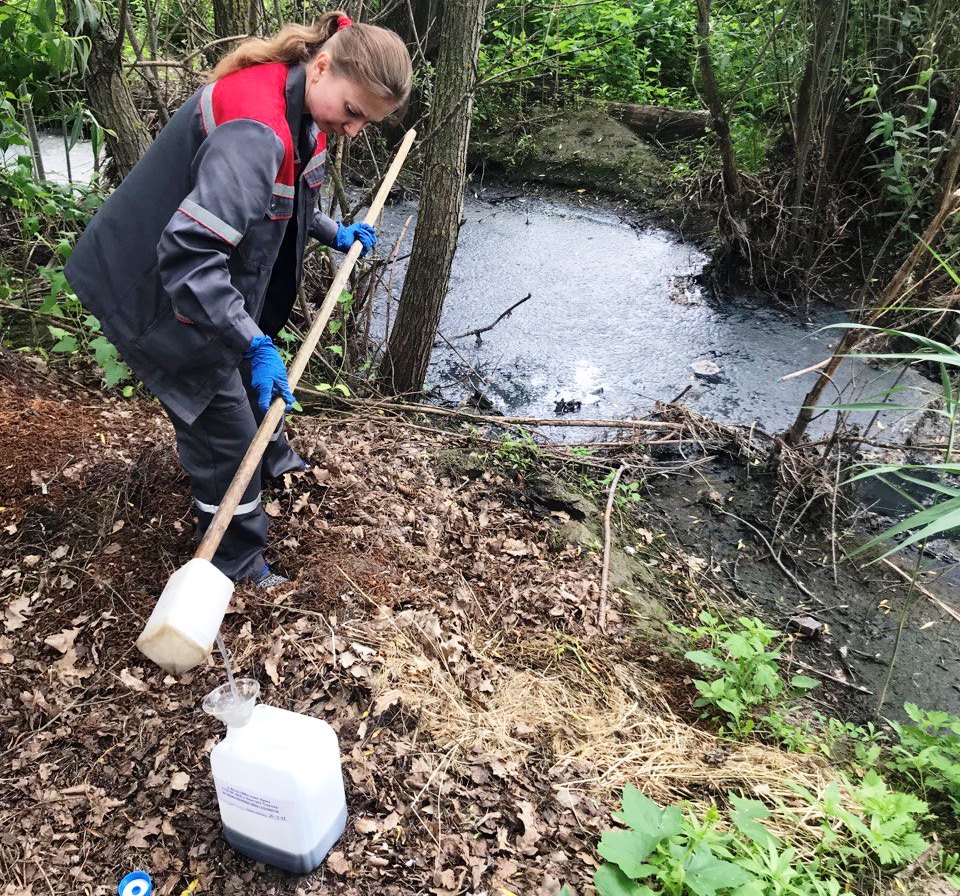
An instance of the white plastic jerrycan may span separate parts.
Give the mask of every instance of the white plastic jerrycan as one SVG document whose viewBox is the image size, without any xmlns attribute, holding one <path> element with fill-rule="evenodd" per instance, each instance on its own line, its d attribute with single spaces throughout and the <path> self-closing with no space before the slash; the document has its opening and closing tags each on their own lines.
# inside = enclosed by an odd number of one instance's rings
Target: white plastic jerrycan
<svg viewBox="0 0 960 896">
<path fill-rule="evenodd" d="M 308 873 L 320 865 L 345 829 L 347 814 L 338 740 L 332 728 L 323 720 L 256 703 L 260 685 L 253 679 L 237 679 L 234 694 L 229 683 L 213 691 L 204 699 L 203 709 L 228 725 L 227 735 L 211 751 L 211 762 L 225 839 L 234 850 L 253 859 L 293 873 Z"/>
<path fill-rule="evenodd" d="M 231 580 L 205 559 L 193 558 L 170 577 L 137 642 L 138 650 L 171 674 L 180 674 L 202 663 L 210 653 L 235 587 Z"/>
</svg>

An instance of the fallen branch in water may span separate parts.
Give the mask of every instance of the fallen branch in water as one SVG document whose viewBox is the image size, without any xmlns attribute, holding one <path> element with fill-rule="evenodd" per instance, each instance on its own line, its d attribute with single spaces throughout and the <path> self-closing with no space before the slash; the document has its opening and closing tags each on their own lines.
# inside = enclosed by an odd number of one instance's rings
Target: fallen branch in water
<svg viewBox="0 0 960 896">
<path fill-rule="evenodd" d="M 517 417 L 485 415 L 466 410 L 375 399 L 371 400 L 335 396 L 335 402 L 353 407 L 379 411 L 401 413 L 417 413 L 427 415 L 453 417 L 476 423 L 484 423 L 506 427 L 514 426 L 607 428 L 612 429 L 649 429 L 670 432 L 682 432 L 687 424 L 683 422 L 637 419 L 603 420 L 585 419 Z M 329 393 L 302 384 L 297 387 L 299 392 L 331 399 Z"/>
<path fill-rule="evenodd" d="M 479 334 L 489 331 L 498 324 L 501 320 L 510 315 L 512 311 L 527 301 L 532 297 L 532 293 L 528 293 L 526 296 L 512 305 L 499 315 L 490 325 L 469 331 L 450 337 L 444 337 L 444 341 L 448 342 L 473 335 L 477 340 L 477 345 L 482 342 Z M 443 343 L 439 342 L 435 342 L 433 347 L 438 347 Z"/>
</svg>

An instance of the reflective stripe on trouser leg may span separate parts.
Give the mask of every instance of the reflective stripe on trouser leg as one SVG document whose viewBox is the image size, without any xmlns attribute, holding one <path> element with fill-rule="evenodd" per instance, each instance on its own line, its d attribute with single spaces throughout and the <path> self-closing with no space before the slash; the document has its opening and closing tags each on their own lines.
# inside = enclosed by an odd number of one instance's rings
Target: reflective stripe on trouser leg
<svg viewBox="0 0 960 896">
<path fill-rule="evenodd" d="M 305 467 L 303 459 L 294 451 L 285 434 L 285 419 L 282 417 L 265 450 L 262 465 L 262 478 L 274 478 L 292 470 L 299 470 Z M 258 425 L 264 416 L 259 408 L 257 396 L 250 383 L 250 373 L 249 362 L 243 361 L 239 367 L 249 399 L 251 408 Z"/>
<path fill-rule="evenodd" d="M 181 464 L 190 477 L 198 521 L 197 539 L 202 538 L 227 490 L 256 432 L 257 426 L 239 372 L 235 370 L 226 383 L 191 426 L 168 412 L 175 429 Z M 260 472 L 259 468 L 249 483 L 213 560 L 215 566 L 235 581 L 254 576 L 263 568 L 268 519 L 260 500 Z"/>
</svg>

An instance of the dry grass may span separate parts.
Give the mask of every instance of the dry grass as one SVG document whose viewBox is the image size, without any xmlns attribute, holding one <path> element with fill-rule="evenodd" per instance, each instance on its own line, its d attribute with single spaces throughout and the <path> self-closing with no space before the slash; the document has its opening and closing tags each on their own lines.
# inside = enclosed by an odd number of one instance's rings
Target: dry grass
<svg viewBox="0 0 960 896">
<path fill-rule="evenodd" d="M 459 650 L 474 661 L 485 660 L 494 670 L 486 700 L 480 703 L 462 688 L 457 663 L 421 615 L 411 614 L 380 624 L 379 631 L 355 630 L 354 635 L 376 642 L 383 663 L 371 683 L 376 699 L 395 700 L 418 717 L 421 732 L 442 749 L 461 756 L 486 755 L 523 765 L 537 762 L 546 753 L 553 761 L 545 770 L 551 787 L 567 802 L 585 798 L 601 806 L 613 806 L 626 783 L 632 783 L 663 805 L 687 800 L 699 811 L 733 791 L 765 801 L 773 810 L 770 828 L 801 846 L 812 847 L 819 835 L 820 815 L 793 789 L 797 784 L 818 795 L 835 778 L 828 763 L 820 757 L 787 752 L 758 743 L 735 743 L 723 740 L 675 715 L 662 688 L 649 674 L 625 660 L 565 650 L 550 636 L 519 641 L 505 651 L 501 638 L 475 629 L 460 639 Z"/>
</svg>

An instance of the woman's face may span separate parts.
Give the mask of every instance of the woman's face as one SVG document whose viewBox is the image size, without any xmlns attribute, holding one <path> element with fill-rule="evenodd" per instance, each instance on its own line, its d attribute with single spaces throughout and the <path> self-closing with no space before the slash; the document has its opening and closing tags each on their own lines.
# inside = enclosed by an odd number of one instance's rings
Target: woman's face
<svg viewBox="0 0 960 896">
<path fill-rule="evenodd" d="M 354 139 L 369 122 L 379 122 L 394 111 L 394 106 L 389 102 L 369 92 L 366 88 L 332 72 L 329 54 L 322 52 L 307 67 L 307 79 L 305 97 L 305 105 L 314 122 L 326 134 L 336 134 Z"/>
</svg>

